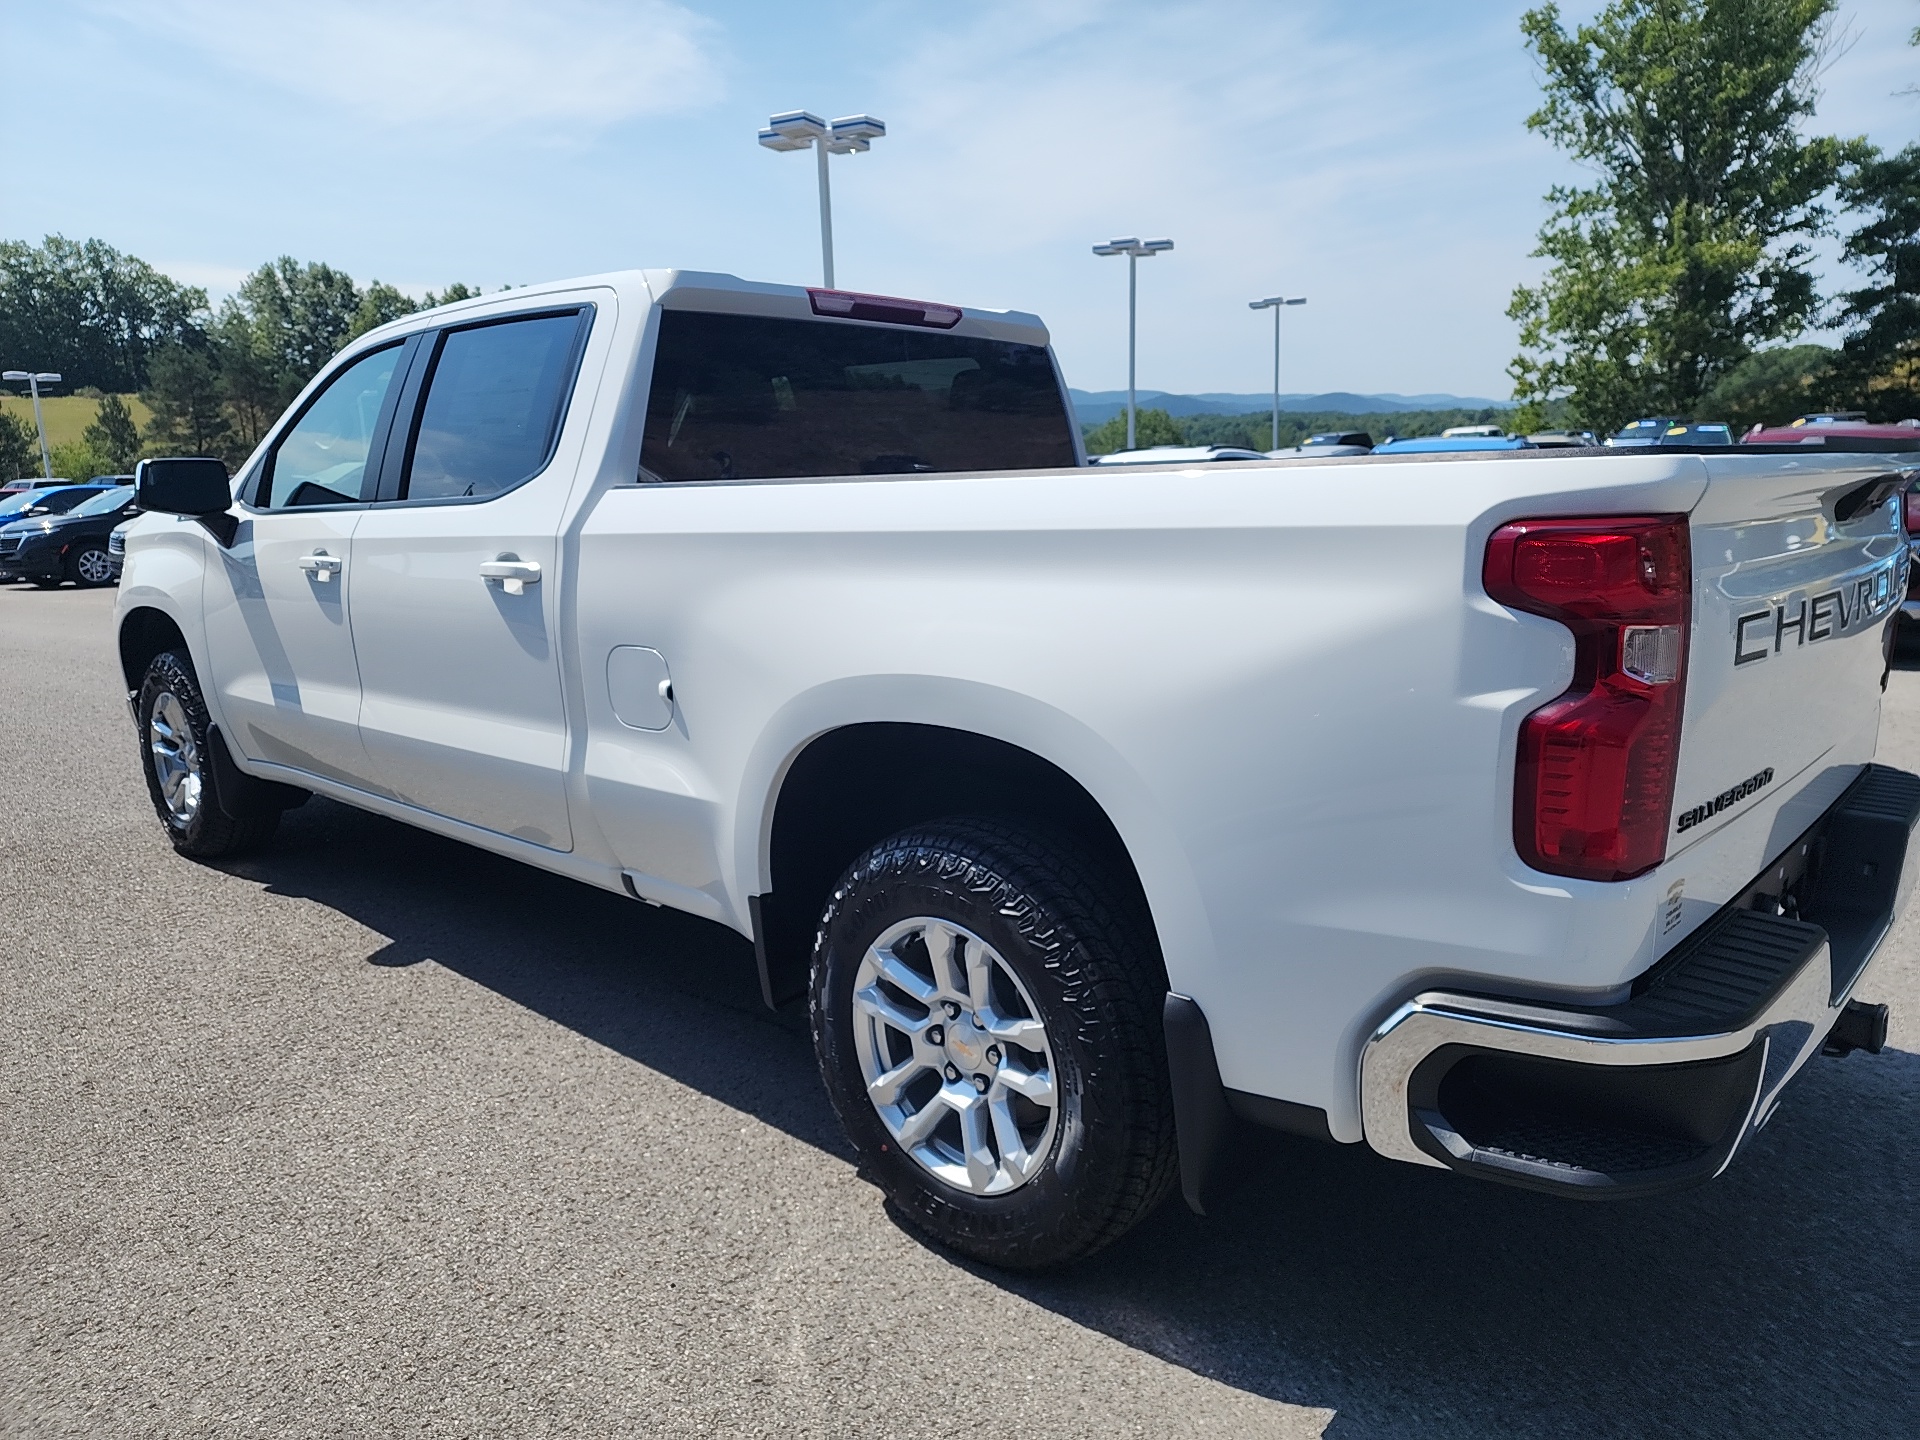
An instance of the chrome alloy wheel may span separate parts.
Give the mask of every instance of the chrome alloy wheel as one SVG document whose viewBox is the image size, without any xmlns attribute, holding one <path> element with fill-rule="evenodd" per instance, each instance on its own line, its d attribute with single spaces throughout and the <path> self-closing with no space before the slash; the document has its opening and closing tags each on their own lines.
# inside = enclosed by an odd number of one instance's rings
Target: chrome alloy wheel
<svg viewBox="0 0 1920 1440">
<path fill-rule="evenodd" d="M 112 579 L 111 559 L 104 549 L 87 548 L 80 551 L 74 560 L 75 572 L 80 581 L 89 585 L 102 585 Z"/>
<path fill-rule="evenodd" d="M 867 949 L 853 981 L 854 1040 L 868 1096 L 886 1128 L 907 1155 L 941 1181 L 965 1192 L 990 1197 L 1014 1191 L 1038 1173 L 1051 1150 L 1058 1118 L 1054 1060 L 1043 1020 L 1018 975 L 988 943 L 959 925 L 929 917 L 914 917 L 891 926 Z"/>
<path fill-rule="evenodd" d="M 156 698 L 150 712 L 147 737 L 157 783 L 172 823 L 183 828 L 191 824 L 201 805 L 203 789 L 203 764 L 183 702 L 171 691 L 162 691 Z"/>
</svg>

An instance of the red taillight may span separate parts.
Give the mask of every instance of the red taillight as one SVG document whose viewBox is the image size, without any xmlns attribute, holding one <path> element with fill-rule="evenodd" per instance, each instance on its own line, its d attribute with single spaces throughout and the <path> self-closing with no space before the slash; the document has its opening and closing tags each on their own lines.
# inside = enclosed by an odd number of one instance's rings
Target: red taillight
<svg viewBox="0 0 1920 1440">
<path fill-rule="evenodd" d="M 1551 873 L 1602 881 L 1627 879 L 1656 867 L 1664 858 L 1678 757 L 1691 599 L 1690 537 L 1684 516 L 1525 520 L 1503 526 L 1489 540 L 1482 577 L 1486 592 L 1504 606 L 1556 620 L 1572 630 L 1577 646 L 1571 689 L 1524 719 L 1520 730 L 1515 806 L 1515 846 L 1528 866 Z"/>
<path fill-rule="evenodd" d="M 963 313 L 959 308 L 942 304 L 853 292 L 810 288 L 808 292 L 815 315 L 921 326 L 929 328 L 951 329 L 960 322 Z"/>
<path fill-rule="evenodd" d="M 1920 485 L 1906 490 L 1903 495 L 1903 514 L 1904 528 L 1909 536 L 1920 535 Z"/>
</svg>

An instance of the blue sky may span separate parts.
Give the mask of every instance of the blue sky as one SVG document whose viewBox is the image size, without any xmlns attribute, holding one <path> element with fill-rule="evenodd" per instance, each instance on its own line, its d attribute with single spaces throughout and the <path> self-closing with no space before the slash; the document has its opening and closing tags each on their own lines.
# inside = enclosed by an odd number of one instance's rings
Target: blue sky
<svg viewBox="0 0 1920 1440">
<path fill-rule="evenodd" d="M 854 5 L 656 0 L 314 0 L 302 6 L 257 0 L 0 0 L 1 107 L 13 163 L 0 203 L 0 236 L 97 235 L 219 295 L 260 261 L 285 252 L 420 291 L 458 279 L 491 287 L 642 264 L 721 269 L 760 279 L 819 282 L 811 157 L 762 151 L 753 140 L 770 111 L 872 112 L 890 126 L 871 154 L 834 160 L 838 282 L 849 288 L 1038 311 L 1050 324 L 1071 383 L 1094 390 L 1125 385 L 1125 266 L 1087 248 L 1112 235 L 1172 236 L 1178 249 L 1141 265 L 1142 388 L 1259 391 L 1269 382 L 1271 321 L 1244 302 L 1279 289 L 1311 298 L 1286 314 L 1285 389 L 1505 394 L 1514 330 L 1503 314 L 1511 287 L 1537 271 L 1528 256 L 1549 185 L 1578 175 L 1522 125 L 1538 90 L 1515 23 L 1525 5 L 1498 0 L 1218 0 L 1188 5 L 1127 0 L 866 0 Z M 1920 136 L 1920 100 L 1894 93 L 1920 77 L 1915 0 L 1848 0 L 1842 11 L 1852 42 L 1827 73 L 1821 125 L 1893 148 Z"/>
</svg>

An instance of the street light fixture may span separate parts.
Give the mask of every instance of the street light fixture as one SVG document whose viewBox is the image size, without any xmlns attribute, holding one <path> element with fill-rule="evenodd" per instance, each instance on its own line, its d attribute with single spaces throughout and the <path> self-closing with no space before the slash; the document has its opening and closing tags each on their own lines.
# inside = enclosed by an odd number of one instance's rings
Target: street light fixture
<svg viewBox="0 0 1920 1440">
<path fill-rule="evenodd" d="M 1289 297 L 1273 296 L 1249 303 L 1251 310 L 1272 309 L 1274 316 L 1273 406 L 1272 415 L 1272 449 L 1279 450 L 1280 378 L 1280 331 L 1279 318 L 1282 307 L 1304 305 L 1307 297 Z"/>
<path fill-rule="evenodd" d="M 887 134 L 884 123 L 868 115 L 847 116 L 828 122 L 803 110 L 770 116 L 769 127 L 757 135 L 761 146 L 780 152 L 814 149 L 817 159 L 823 274 L 825 288 L 835 288 L 828 165 L 828 154 L 849 154 L 870 151 L 871 141 Z"/>
<path fill-rule="evenodd" d="M 63 378 L 60 373 L 13 370 L 0 374 L 0 379 L 10 382 L 26 382 L 30 388 L 38 435 L 44 475 L 49 481 L 53 478 L 50 456 L 40 401 L 39 385 L 60 383 Z"/>
<path fill-rule="evenodd" d="M 1094 254 L 1102 256 L 1126 255 L 1129 260 L 1129 354 L 1126 449 L 1133 450 L 1136 442 L 1136 408 L 1135 404 L 1136 362 L 1137 261 L 1174 248 L 1174 242 L 1168 239 L 1142 241 L 1133 237 L 1124 237 L 1091 247 Z"/>
</svg>

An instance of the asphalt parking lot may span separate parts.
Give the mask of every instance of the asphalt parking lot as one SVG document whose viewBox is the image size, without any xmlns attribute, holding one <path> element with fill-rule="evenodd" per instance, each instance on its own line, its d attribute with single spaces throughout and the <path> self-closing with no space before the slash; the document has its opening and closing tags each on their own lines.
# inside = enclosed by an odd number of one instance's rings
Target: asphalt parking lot
<svg viewBox="0 0 1920 1440">
<path fill-rule="evenodd" d="M 0 712 L 6 824 L 0 839 L 0 1435 L 1096 1435 L 1107 1436 L 1843 1435 L 1912 1433 L 1919 1379 L 1920 934 L 1910 916 L 1861 993 L 1895 1006 L 1890 1053 L 1817 1061 L 1727 1178 L 1678 1197 L 1608 1206 L 1569 1203 L 1277 1137 L 1221 1215 L 1201 1221 L 1175 1203 L 1094 1261 L 1045 1277 L 1009 1277 L 956 1262 L 903 1231 L 854 1168 L 817 1081 L 802 1024 L 760 1010 L 749 948 L 735 936 L 320 800 L 292 814 L 268 853 L 225 867 L 176 858 L 146 802 L 110 650 L 111 593 L 0 588 Z M 1894 674 L 1882 758 L 1920 770 L 1920 672 Z"/>
</svg>

